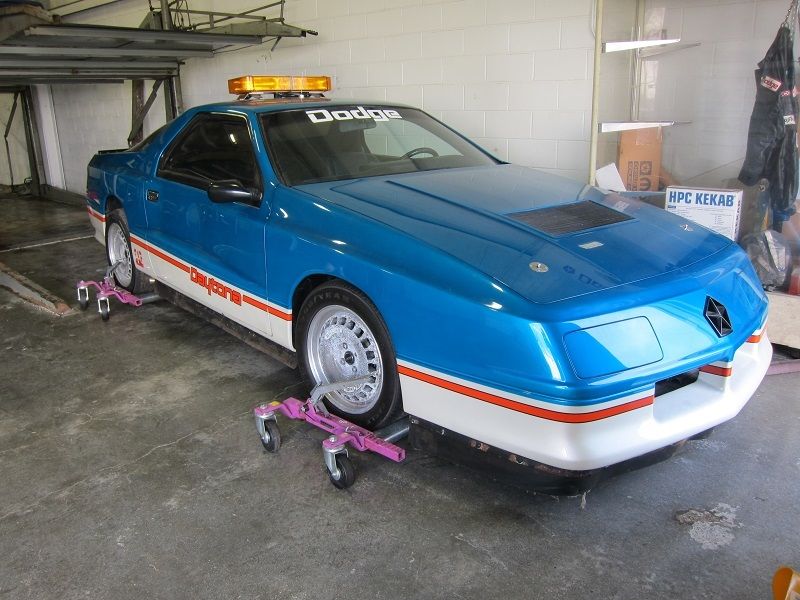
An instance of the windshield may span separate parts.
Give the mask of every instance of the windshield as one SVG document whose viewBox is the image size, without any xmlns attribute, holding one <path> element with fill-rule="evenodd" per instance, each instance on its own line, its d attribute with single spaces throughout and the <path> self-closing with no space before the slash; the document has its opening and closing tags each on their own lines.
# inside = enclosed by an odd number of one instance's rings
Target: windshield
<svg viewBox="0 0 800 600">
<path fill-rule="evenodd" d="M 477 166 L 496 164 L 495 160 L 449 129 L 420 110 L 408 108 L 363 105 L 345 106 L 338 105 L 326 108 L 304 109 L 267 113 L 262 116 L 262 124 L 271 158 L 279 175 L 287 185 L 293 185 L 450 168 Z"/>
</svg>

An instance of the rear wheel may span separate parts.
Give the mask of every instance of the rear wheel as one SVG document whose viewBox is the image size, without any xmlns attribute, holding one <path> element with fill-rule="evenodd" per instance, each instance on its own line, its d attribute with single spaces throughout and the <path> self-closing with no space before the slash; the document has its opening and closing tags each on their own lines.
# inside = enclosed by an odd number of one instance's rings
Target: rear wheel
<svg viewBox="0 0 800 600">
<path fill-rule="evenodd" d="M 117 285 L 135 294 L 148 290 L 149 285 L 149 278 L 137 269 L 134 263 L 130 240 L 130 236 L 126 216 L 123 210 L 117 209 L 109 213 L 106 223 L 106 247 L 107 261 L 110 266 L 119 263 L 113 274 L 114 279 Z"/>
<path fill-rule="evenodd" d="M 298 335 L 298 353 L 304 376 L 311 385 L 345 381 L 365 378 L 366 382 L 353 385 L 344 385 L 341 390 L 327 394 L 325 404 L 331 412 L 368 429 L 377 429 L 391 422 L 401 413 L 402 402 L 395 355 L 386 326 L 372 302 L 356 289 L 342 282 L 330 282 L 317 287 L 302 304 L 297 321 Z"/>
</svg>

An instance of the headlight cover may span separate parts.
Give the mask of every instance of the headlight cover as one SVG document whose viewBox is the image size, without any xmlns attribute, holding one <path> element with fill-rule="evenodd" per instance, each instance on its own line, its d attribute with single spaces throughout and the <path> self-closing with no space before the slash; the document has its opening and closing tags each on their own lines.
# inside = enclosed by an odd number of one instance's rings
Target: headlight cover
<svg viewBox="0 0 800 600">
<path fill-rule="evenodd" d="M 564 336 L 565 347 L 576 374 L 582 379 L 589 379 L 619 372 L 654 363 L 663 359 L 663 352 L 652 326 L 646 316 L 633 318 L 570 332 Z"/>
</svg>

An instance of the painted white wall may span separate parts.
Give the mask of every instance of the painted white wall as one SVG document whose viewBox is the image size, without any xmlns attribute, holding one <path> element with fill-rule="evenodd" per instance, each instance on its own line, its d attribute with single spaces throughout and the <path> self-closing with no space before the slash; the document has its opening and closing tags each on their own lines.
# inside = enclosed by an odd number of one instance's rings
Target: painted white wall
<svg viewBox="0 0 800 600">
<path fill-rule="evenodd" d="M 745 154 L 749 122 L 755 96 L 754 70 L 772 42 L 786 13 L 788 2 L 781 0 L 728 0 L 724 3 L 714 0 L 647 0 L 647 23 L 653 38 L 662 29 L 666 29 L 669 37 L 680 37 L 684 43 L 701 42 L 700 46 L 669 54 L 647 63 L 641 100 L 641 118 L 686 121 L 691 123 L 665 128 L 662 164 L 681 184 L 712 187 L 737 187 L 736 179 Z"/>
<path fill-rule="evenodd" d="M 24 128 L 22 108 L 22 98 L 18 100 L 16 110 L 11 123 L 11 127 L 8 138 L 8 152 L 2 138 L 6 127 L 11 117 L 14 95 L 10 93 L 2 93 L 0 97 L 0 185 L 11 185 L 13 176 L 13 185 L 21 185 L 26 178 L 30 177 L 30 166 Z"/>
<path fill-rule="evenodd" d="M 191 59 L 181 68 L 185 107 L 228 99 L 226 79 L 250 73 L 330 74 L 334 80 L 333 97 L 403 102 L 421 107 L 471 137 L 502 159 L 584 179 L 588 168 L 593 35 L 591 29 L 593 0 L 289 0 L 286 6 L 287 22 L 320 31 L 319 37 L 283 40 L 274 52 L 268 44 L 219 55 L 212 59 Z M 786 0 L 647 0 L 647 21 L 653 36 L 663 29 L 687 42 L 702 41 L 699 47 L 671 54 L 648 64 L 640 117 L 692 121 L 665 130 L 664 165 L 682 184 L 718 186 L 731 184 L 741 166 L 754 94 L 752 72 L 769 45 L 786 11 Z M 130 85 L 54 86 L 53 97 L 67 189 L 83 192 L 86 163 L 97 149 L 124 147 L 130 124 Z M 628 57 L 622 53 L 602 57 L 601 120 L 627 119 L 629 108 Z M 606 0 L 604 39 L 630 39 L 636 0 Z M 144 16 L 141 1 L 125 0 L 88 13 L 92 23 L 137 26 Z M 616 136 L 602 135 L 599 164 L 616 160 Z M 145 134 L 164 122 L 162 95 L 145 122 Z M 229 1 L 207 0 L 192 7 L 231 10 Z M 237 11 L 258 5 L 261 0 L 237 1 Z"/>
<path fill-rule="evenodd" d="M 219 55 L 212 59 L 190 59 L 181 70 L 185 107 L 232 98 L 227 91 L 227 79 L 245 74 L 330 74 L 335 82 L 331 97 L 387 100 L 420 106 L 477 141 L 501 158 L 585 180 L 588 168 L 593 38 L 591 31 L 592 0 L 378 0 L 289 0 L 286 6 L 286 22 L 319 31 L 319 37 L 283 40 L 272 53 L 268 44 Z M 54 86 L 53 93 L 67 189 L 80 192 L 85 188 L 85 165 L 97 149 L 124 147 L 130 124 L 130 89 L 126 85 Z M 118 3 L 89 13 L 92 23 L 137 26 L 143 17 L 141 2 Z M 163 123 L 163 107 L 153 107 L 145 132 Z M 230 2 L 213 1 L 215 9 L 231 11 Z M 241 11 L 261 1 L 237 2 L 236 9 Z"/>
</svg>

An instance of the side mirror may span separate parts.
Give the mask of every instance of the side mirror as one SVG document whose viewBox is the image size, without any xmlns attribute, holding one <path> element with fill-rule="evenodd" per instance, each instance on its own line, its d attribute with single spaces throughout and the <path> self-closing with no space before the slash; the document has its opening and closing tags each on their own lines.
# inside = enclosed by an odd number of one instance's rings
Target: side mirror
<svg viewBox="0 0 800 600">
<path fill-rule="evenodd" d="M 224 203 L 239 202 L 248 204 L 252 204 L 258 202 L 261 196 L 259 191 L 253 188 L 246 188 L 237 182 L 227 181 L 213 183 L 210 185 L 207 192 L 210 200 L 216 203 Z"/>
</svg>

